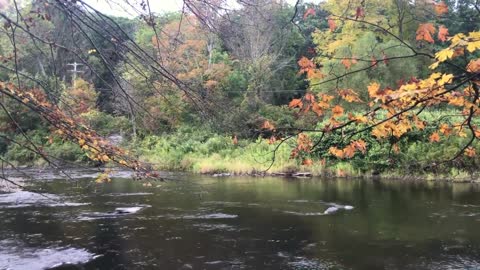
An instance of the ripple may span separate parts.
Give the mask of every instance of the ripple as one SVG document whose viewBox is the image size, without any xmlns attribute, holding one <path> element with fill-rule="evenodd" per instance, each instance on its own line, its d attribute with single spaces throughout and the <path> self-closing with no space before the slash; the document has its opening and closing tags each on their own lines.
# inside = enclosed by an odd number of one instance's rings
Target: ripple
<svg viewBox="0 0 480 270">
<path fill-rule="evenodd" d="M 0 243 L 0 269 L 19 270 L 23 270 L 27 269 L 30 270 L 45 269 L 62 266 L 63 265 L 74 265 L 83 264 L 95 258 L 95 254 L 91 253 L 84 249 L 68 247 L 59 247 L 37 248 L 27 247 L 22 243 L 10 240 L 2 240 Z"/>
</svg>

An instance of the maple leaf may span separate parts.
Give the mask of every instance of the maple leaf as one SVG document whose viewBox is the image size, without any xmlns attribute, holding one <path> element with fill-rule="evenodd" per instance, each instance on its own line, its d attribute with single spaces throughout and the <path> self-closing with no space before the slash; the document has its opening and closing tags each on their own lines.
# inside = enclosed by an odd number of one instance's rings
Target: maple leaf
<svg viewBox="0 0 480 270">
<path fill-rule="evenodd" d="M 350 69 L 351 65 L 351 61 L 347 58 L 343 58 L 341 61 L 342 65 L 343 64 L 347 70 Z"/>
<path fill-rule="evenodd" d="M 315 10 L 312 8 L 308 8 L 310 9 L 307 9 L 303 17 L 304 21 L 308 16 L 313 15 L 314 17 L 315 13 Z"/>
<path fill-rule="evenodd" d="M 471 60 L 467 66 L 467 71 L 471 73 L 479 73 L 480 71 L 480 58 L 479 58 L 475 60 Z"/>
<path fill-rule="evenodd" d="M 301 99 L 292 99 L 292 101 L 290 101 L 289 106 L 290 108 L 303 107 L 303 103 L 302 103 Z"/>
<path fill-rule="evenodd" d="M 469 148 L 465 149 L 465 155 L 467 155 L 469 157 L 475 157 L 476 155 L 476 150 L 472 147 L 467 147 Z"/>
<path fill-rule="evenodd" d="M 448 124 L 444 123 L 442 124 L 441 124 L 439 129 L 440 133 L 441 133 L 445 136 L 449 136 L 450 135 L 452 130 L 449 126 Z"/>
<path fill-rule="evenodd" d="M 327 20 L 329 28 L 331 32 L 335 31 L 336 27 L 337 27 L 334 20 L 332 18 L 328 18 L 328 20 Z"/>
<path fill-rule="evenodd" d="M 352 158 L 355 154 L 355 150 L 356 150 L 354 146 L 353 145 L 349 145 L 344 149 L 343 150 L 343 156 L 347 158 Z"/>
<path fill-rule="evenodd" d="M 329 152 L 333 155 L 338 158 L 343 158 L 344 156 L 344 152 L 340 149 L 339 149 L 336 147 L 333 146 L 329 148 Z"/>
<path fill-rule="evenodd" d="M 448 29 L 449 28 L 447 28 L 443 25 L 442 24 L 439 28 L 438 35 L 438 39 L 443 42 L 445 42 L 446 41 L 449 34 Z"/>
<path fill-rule="evenodd" d="M 380 88 L 380 85 L 377 83 L 372 83 L 366 88 L 368 88 L 368 92 L 370 97 L 375 98 L 373 97 L 378 97 L 378 93 Z"/>
<path fill-rule="evenodd" d="M 344 110 L 341 106 L 337 105 L 336 106 L 332 108 L 333 117 L 338 117 L 342 115 L 344 111 Z"/>
<path fill-rule="evenodd" d="M 420 24 L 416 32 L 416 40 L 420 40 L 418 41 L 424 40 L 428 42 L 433 44 L 434 42 L 432 36 L 436 31 L 436 30 L 432 23 L 427 23 L 423 24 Z"/>
<path fill-rule="evenodd" d="M 439 62 L 443 62 L 453 57 L 456 51 L 450 48 L 447 48 L 440 51 L 435 54 L 436 60 L 437 58 Z"/>
<path fill-rule="evenodd" d="M 444 15 L 444 14 L 448 13 L 448 7 L 444 1 L 440 1 L 439 3 L 435 4 L 435 10 L 436 14 L 440 16 L 440 15 Z"/>
<path fill-rule="evenodd" d="M 315 68 L 315 64 L 309 59 L 305 57 L 301 57 L 301 59 L 297 62 L 300 68 L 300 69 L 299 73 L 302 74 L 307 72 Z"/>
<path fill-rule="evenodd" d="M 467 50 L 472 53 L 478 49 L 480 49 L 480 40 L 478 41 L 471 41 L 467 43 Z"/>
<path fill-rule="evenodd" d="M 305 94 L 304 99 L 309 102 L 311 103 L 315 102 L 315 96 L 310 93 L 306 93 L 308 94 Z"/>
<path fill-rule="evenodd" d="M 431 134 L 429 138 L 430 142 L 440 142 L 440 137 L 438 133 L 436 132 L 435 132 Z"/>
<path fill-rule="evenodd" d="M 362 102 L 362 101 L 359 97 L 359 96 L 356 92 L 351 89 L 345 89 L 339 91 L 339 95 L 345 100 L 348 102 Z"/>
<path fill-rule="evenodd" d="M 354 141 L 350 144 L 355 147 L 355 149 L 359 150 L 360 151 L 364 154 L 366 153 L 366 144 L 364 140 L 361 139 L 359 140 Z"/>
</svg>

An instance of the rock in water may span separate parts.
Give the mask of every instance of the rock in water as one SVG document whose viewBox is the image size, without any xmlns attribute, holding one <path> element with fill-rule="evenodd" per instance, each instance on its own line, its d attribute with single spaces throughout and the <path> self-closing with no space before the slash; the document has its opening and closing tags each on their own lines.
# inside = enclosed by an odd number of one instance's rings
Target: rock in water
<svg viewBox="0 0 480 270">
<path fill-rule="evenodd" d="M 327 208 L 324 212 L 324 214 L 329 214 L 337 212 L 339 209 L 340 208 L 334 207 L 331 207 Z"/>
<path fill-rule="evenodd" d="M 132 214 L 136 213 L 144 208 L 145 207 L 122 207 L 118 208 L 115 208 L 115 213 L 120 214 Z"/>
</svg>

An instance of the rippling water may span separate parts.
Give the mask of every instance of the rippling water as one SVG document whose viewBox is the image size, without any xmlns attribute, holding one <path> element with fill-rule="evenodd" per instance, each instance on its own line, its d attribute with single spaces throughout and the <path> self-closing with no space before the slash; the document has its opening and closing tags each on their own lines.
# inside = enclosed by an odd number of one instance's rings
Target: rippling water
<svg viewBox="0 0 480 270">
<path fill-rule="evenodd" d="M 235 177 L 229 178 L 214 178 L 199 176 L 177 175 L 178 181 L 154 182 L 152 187 L 144 187 L 142 183 L 127 179 L 116 179 L 111 183 L 98 185 L 87 179 L 76 181 L 56 180 L 34 185 L 43 195 L 24 192 L 0 195 L 0 269 L 43 269 L 51 267 L 64 269 L 480 269 L 480 187 L 469 184 L 414 183 L 349 180 L 296 179 Z"/>
</svg>

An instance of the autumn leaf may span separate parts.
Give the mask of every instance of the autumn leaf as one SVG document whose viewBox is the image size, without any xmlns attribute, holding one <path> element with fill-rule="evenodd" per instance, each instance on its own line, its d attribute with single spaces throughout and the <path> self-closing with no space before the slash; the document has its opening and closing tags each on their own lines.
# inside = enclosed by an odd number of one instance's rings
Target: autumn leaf
<svg viewBox="0 0 480 270">
<path fill-rule="evenodd" d="M 344 149 L 343 150 L 343 156 L 347 158 L 352 158 L 355 154 L 355 147 L 353 145 L 349 145 Z"/>
<path fill-rule="evenodd" d="M 362 102 L 362 101 L 359 97 L 359 96 L 356 92 L 351 89 L 345 89 L 343 90 L 339 90 L 339 95 L 346 101 L 351 103 L 352 102 Z"/>
<path fill-rule="evenodd" d="M 315 102 L 315 97 L 314 95 L 310 93 L 306 93 L 304 97 L 304 100 L 311 103 Z"/>
<path fill-rule="evenodd" d="M 476 155 L 476 150 L 472 147 L 467 147 L 469 148 L 465 149 L 465 155 L 467 155 L 469 157 L 475 157 Z"/>
<path fill-rule="evenodd" d="M 436 60 L 437 58 L 439 62 L 443 62 L 447 60 L 447 59 L 451 59 L 455 54 L 455 50 L 454 50 L 450 48 L 447 48 L 440 51 L 435 54 Z"/>
<path fill-rule="evenodd" d="M 332 146 L 332 147 L 329 148 L 329 152 L 333 155 L 338 158 L 343 158 L 344 156 L 344 152 L 342 150 Z"/>
<path fill-rule="evenodd" d="M 347 70 L 350 69 L 351 65 L 351 61 L 347 58 L 343 58 L 341 61 L 342 65 L 343 64 Z"/>
<path fill-rule="evenodd" d="M 445 136 L 449 136 L 450 135 L 452 130 L 449 126 L 448 124 L 444 123 L 442 124 L 441 124 L 439 129 L 440 133 L 441 133 Z"/>
<path fill-rule="evenodd" d="M 418 41 L 424 40 L 428 42 L 433 44 L 434 42 L 432 35 L 436 32 L 435 28 L 432 23 L 427 23 L 423 24 L 420 24 L 416 32 L 416 40 L 420 40 Z"/>
<path fill-rule="evenodd" d="M 356 150 L 361 151 L 364 155 L 366 152 L 366 142 L 363 140 L 362 139 L 354 141 L 350 144 L 355 147 Z"/>
<path fill-rule="evenodd" d="M 380 85 L 377 83 L 372 83 L 366 88 L 368 88 L 368 92 L 370 97 L 373 98 L 377 97 L 378 96 L 378 92 L 380 88 Z"/>
<path fill-rule="evenodd" d="M 436 132 L 435 132 L 431 134 L 429 138 L 430 142 L 440 142 L 440 137 L 438 133 Z"/>
<path fill-rule="evenodd" d="M 449 34 L 448 29 L 449 28 L 447 28 L 443 25 L 442 24 L 439 28 L 438 35 L 438 39 L 443 42 L 445 42 L 446 41 Z"/>
<path fill-rule="evenodd" d="M 299 74 L 300 73 L 301 74 L 306 73 L 311 70 L 315 68 L 315 64 L 309 59 L 305 57 L 303 57 L 297 62 L 300 68 Z"/>
<path fill-rule="evenodd" d="M 332 18 L 328 18 L 328 25 L 331 32 L 335 31 L 336 27 L 337 27 L 334 20 Z"/>
<path fill-rule="evenodd" d="M 304 14 L 303 19 L 305 20 L 308 16 L 313 15 L 315 15 L 315 10 L 313 8 L 309 8 L 309 10 L 308 8 Z"/>
<path fill-rule="evenodd" d="M 467 71 L 471 73 L 480 73 L 480 58 L 479 58 L 475 60 L 471 60 L 467 66 Z"/>
<path fill-rule="evenodd" d="M 289 106 L 290 108 L 303 107 L 303 104 L 301 99 L 292 99 L 292 101 L 290 101 Z"/>
<path fill-rule="evenodd" d="M 440 16 L 440 15 L 444 15 L 444 14 L 448 13 L 448 7 L 444 1 L 440 1 L 439 3 L 435 4 L 435 10 L 436 14 Z"/>
<path fill-rule="evenodd" d="M 344 110 L 341 106 L 337 105 L 336 106 L 332 108 L 333 117 L 338 117 L 342 115 L 344 111 Z"/>
<path fill-rule="evenodd" d="M 302 165 L 309 166 L 313 165 L 313 161 L 310 159 L 305 159 L 302 161 Z"/>
</svg>

